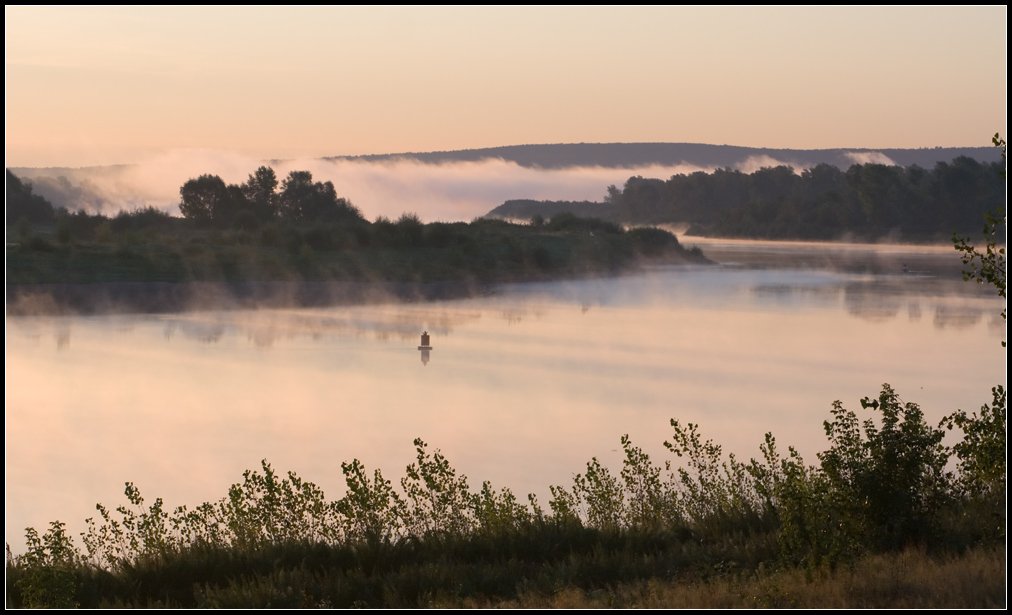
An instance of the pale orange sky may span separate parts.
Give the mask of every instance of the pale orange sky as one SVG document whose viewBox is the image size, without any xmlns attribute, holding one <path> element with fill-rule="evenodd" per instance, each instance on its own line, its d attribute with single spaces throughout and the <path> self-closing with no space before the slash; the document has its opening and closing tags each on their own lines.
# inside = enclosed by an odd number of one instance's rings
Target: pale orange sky
<svg viewBox="0 0 1012 615">
<path fill-rule="evenodd" d="M 621 7 L 488 8 L 340 7 L 5 7 L 6 165 L 11 166 L 87 165 L 132 162 L 178 147 L 212 149 L 265 158 L 456 149 L 525 143 L 675 141 L 800 148 L 984 146 L 995 131 L 1006 132 L 1007 7 L 741 8 Z"/>
</svg>

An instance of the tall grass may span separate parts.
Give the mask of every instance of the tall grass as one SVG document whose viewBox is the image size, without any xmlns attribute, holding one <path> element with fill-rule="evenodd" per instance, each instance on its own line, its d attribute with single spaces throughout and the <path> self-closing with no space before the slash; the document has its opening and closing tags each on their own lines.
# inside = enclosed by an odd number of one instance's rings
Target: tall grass
<svg viewBox="0 0 1012 615">
<path fill-rule="evenodd" d="M 866 556 L 843 568 L 815 573 L 804 569 L 759 570 L 690 582 L 659 579 L 622 583 L 588 591 L 573 586 L 547 593 L 527 592 L 515 599 L 505 600 L 447 599 L 432 606 L 459 608 L 780 608 L 886 608 L 909 609 L 936 608 L 1001 608 L 1008 604 L 1005 589 L 1006 570 L 1004 549 L 976 548 L 967 552 L 938 558 L 918 549 Z"/>
</svg>

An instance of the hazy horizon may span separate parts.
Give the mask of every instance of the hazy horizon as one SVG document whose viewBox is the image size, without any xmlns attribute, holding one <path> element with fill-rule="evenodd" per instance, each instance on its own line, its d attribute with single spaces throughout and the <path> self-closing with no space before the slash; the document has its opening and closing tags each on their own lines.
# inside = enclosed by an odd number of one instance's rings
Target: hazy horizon
<svg viewBox="0 0 1012 615">
<path fill-rule="evenodd" d="M 776 150 L 802 152 L 848 152 L 867 152 L 872 158 L 853 158 L 855 164 L 874 162 L 885 164 L 895 164 L 881 151 L 886 150 L 906 150 L 913 151 L 947 149 L 988 149 L 991 145 L 984 139 L 979 139 L 974 143 L 947 145 L 927 145 L 916 147 L 883 146 L 879 147 L 857 146 L 834 146 L 802 148 L 733 143 L 651 141 L 599 142 L 580 141 L 549 143 L 510 143 L 454 149 L 384 151 L 349 153 L 339 152 L 314 156 L 275 157 L 269 156 L 259 157 L 243 154 L 239 151 L 210 148 L 168 148 L 140 156 L 136 159 L 98 164 L 70 165 L 29 165 L 7 164 L 5 168 L 39 170 L 54 169 L 83 170 L 130 166 L 145 164 L 164 157 L 177 157 L 194 153 L 200 156 L 241 159 L 268 166 L 298 164 L 304 161 L 394 162 L 400 158 L 489 151 L 517 148 L 571 146 L 603 146 L 678 145 L 739 148 L 749 150 Z M 600 167 L 635 170 L 643 165 L 586 165 L 575 164 L 562 166 L 581 167 Z M 771 159 L 770 163 L 790 165 L 790 161 Z M 494 160 L 500 157 L 489 155 L 476 160 Z M 419 161 L 423 164 L 446 164 L 440 161 Z M 675 166 L 696 167 L 691 161 L 685 161 L 684 165 Z M 751 168 L 748 164 L 740 169 Z"/>
<path fill-rule="evenodd" d="M 131 163 L 183 149 L 213 149 L 258 159 L 292 159 L 342 155 L 444 151 L 527 143 L 725 143 L 774 148 L 891 148 L 986 145 L 990 134 L 1005 131 L 1006 7 L 582 7 L 394 7 L 9 7 L 5 7 L 6 167 L 81 166 Z"/>
</svg>

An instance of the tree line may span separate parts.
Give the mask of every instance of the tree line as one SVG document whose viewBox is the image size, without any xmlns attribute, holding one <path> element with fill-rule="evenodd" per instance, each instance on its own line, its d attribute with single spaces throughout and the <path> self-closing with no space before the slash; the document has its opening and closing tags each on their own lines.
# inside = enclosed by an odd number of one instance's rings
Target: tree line
<svg viewBox="0 0 1012 615">
<path fill-rule="evenodd" d="M 179 210 L 182 217 L 201 227 L 253 229 L 270 222 L 277 221 L 299 224 L 365 223 L 362 213 L 344 197 L 339 197 L 332 182 L 314 181 L 311 172 L 303 170 L 292 171 L 280 182 L 274 170 L 267 166 L 260 166 L 242 184 L 226 184 L 219 175 L 205 174 L 187 180 L 180 188 Z M 72 216 L 105 219 L 102 215 L 89 215 L 84 211 L 73 212 L 54 206 L 42 196 L 34 192 L 32 185 L 6 170 L 6 220 L 9 227 L 17 224 L 50 225 L 58 222 L 61 217 Z M 115 218 L 132 217 L 145 214 L 165 219 L 171 216 L 151 206 L 132 212 L 124 212 Z"/>
<path fill-rule="evenodd" d="M 982 163 L 967 157 L 958 157 L 948 163 L 940 162 L 932 169 L 871 164 L 854 165 L 845 171 L 825 163 L 799 172 L 788 166 L 767 167 L 750 174 L 730 169 L 675 175 L 666 180 L 633 176 L 620 188 L 611 185 L 602 202 L 565 202 L 509 201 L 489 213 L 493 216 L 517 218 L 547 217 L 565 212 L 628 224 L 689 224 L 689 234 L 778 239 L 834 239 L 846 235 L 868 239 L 891 237 L 916 240 L 948 238 L 955 232 L 963 234 L 976 231 L 982 216 L 1005 197 L 1004 178 L 998 173 L 1001 163 Z"/>
</svg>

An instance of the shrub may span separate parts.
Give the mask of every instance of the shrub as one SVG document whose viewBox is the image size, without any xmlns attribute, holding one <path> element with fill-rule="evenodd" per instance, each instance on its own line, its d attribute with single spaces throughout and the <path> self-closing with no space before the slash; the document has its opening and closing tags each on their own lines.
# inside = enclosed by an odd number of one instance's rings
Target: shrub
<svg viewBox="0 0 1012 615">
<path fill-rule="evenodd" d="M 902 404 L 896 392 L 886 383 L 877 399 L 863 398 L 861 402 L 863 408 L 881 412 L 881 426 L 869 418 L 859 426 L 856 414 L 845 409 L 840 402 L 833 403 L 832 420 L 823 423 L 832 447 L 819 455 L 822 470 L 827 479 L 830 500 L 846 519 L 848 529 L 859 532 L 861 542 L 876 548 L 894 549 L 923 541 L 930 535 L 935 514 L 948 495 L 949 478 L 943 471 L 948 457 L 941 442 L 945 432 L 927 425 L 918 405 L 911 403 Z"/>
</svg>

